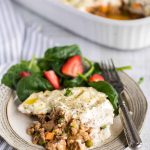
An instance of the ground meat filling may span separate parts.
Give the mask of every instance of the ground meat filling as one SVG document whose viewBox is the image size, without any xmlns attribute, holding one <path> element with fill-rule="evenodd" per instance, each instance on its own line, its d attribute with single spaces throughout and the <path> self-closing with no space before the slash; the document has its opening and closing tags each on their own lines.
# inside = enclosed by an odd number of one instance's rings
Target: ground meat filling
<svg viewBox="0 0 150 150">
<path fill-rule="evenodd" d="M 66 115 L 63 110 L 57 108 L 52 110 L 51 113 L 49 113 L 45 115 L 40 115 L 34 116 L 38 119 L 27 129 L 27 133 L 32 136 L 32 142 L 35 144 L 41 145 L 42 146 L 46 148 L 44 149 L 51 150 L 83 150 L 87 147 L 92 147 L 93 145 L 92 140 L 90 136 L 91 130 L 92 129 L 86 126 L 86 125 L 81 123 L 79 119 L 70 118 L 72 117 Z"/>
</svg>

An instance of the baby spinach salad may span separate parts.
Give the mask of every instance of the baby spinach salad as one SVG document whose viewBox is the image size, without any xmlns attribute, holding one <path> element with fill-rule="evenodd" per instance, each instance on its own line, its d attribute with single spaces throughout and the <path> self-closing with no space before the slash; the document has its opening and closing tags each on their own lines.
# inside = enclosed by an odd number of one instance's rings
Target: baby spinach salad
<svg viewBox="0 0 150 150">
<path fill-rule="evenodd" d="M 14 90 L 16 90 L 19 100 L 23 101 L 29 96 L 33 93 L 48 90 L 67 88 L 66 92 L 66 96 L 70 95 L 72 91 L 68 88 L 75 87 L 92 87 L 101 92 L 105 93 L 110 101 L 114 108 L 116 113 L 118 109 L 118 95 L 116 91 L 104 78 L 101 74 L 102 74 L 99 63 L 93 62 L 82 56 L 80 49 L 78 45 L 68 45 L 70 46 L 55 47 L 47 49 L 44 55 L 45 56 L 41 58 L 37 58 L 33 57 L 30 61 L 23 60 L 19 63 L 10 67 L 7 72 L 2 79 L 2 83 Z M 120 71 L 123 68 L 119 68 Z"/>
</svg>

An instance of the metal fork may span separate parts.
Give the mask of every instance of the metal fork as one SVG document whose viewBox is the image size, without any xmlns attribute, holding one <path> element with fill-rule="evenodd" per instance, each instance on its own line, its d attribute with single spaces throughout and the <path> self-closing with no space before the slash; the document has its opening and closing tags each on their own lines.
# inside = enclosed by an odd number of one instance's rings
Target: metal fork
<svg viewBox="0 0 150 150">
<path fill-rule="evenodd" d="M 115 66 L 113 62 L 113 60 L 111 60 L 111 61 L 106 64 L 107 63 L 102 62 L 101 65 L 102 72 L 105 79 L 112 84 L 112 85 L 116 90 L 118 93 L 119 97 L 118 102 L 119 100 L 119 113 L 121 117 L 122 123 L 123 121 L 124 132 L 127 140 L 128 146 L 132 149 L 137 149 L 141 147 L 142 146 L 142 142 L 137 130 L 130 113 L 124 101 L 126 97 L 125 98 L 124 86 L 116 70 Z"/>
</svg>

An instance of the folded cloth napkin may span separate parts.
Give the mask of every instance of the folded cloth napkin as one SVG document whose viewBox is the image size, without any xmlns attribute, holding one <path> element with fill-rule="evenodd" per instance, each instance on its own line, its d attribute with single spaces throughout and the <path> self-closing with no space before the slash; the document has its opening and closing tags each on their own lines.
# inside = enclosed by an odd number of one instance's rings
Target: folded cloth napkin
<svg viewBox="0 0 150 150">
<path fill-rule="evenodd" d="M 0 0 L 0 37 L 0 65 L 4 63 L 19 59 L 20 54 L 21 52 L 23 39 L 25 28 L 24 22 L 23 21 L 20 16 L 16 13 L 12 6 L 11 2 L 8 0 Z"/>
<path fill-rule="evenodd" d="M 0 21 L 1 19 L 0 26 L 0 80 L 2 76 L 5 73 L 11 65 L 15 64 L 22 59 L 31 59 L 33 55 L 37 57 L 41 57 L 43 54 L 46 48 L 56 45 L 52 40 L 42 34 L 38 25 L 33 25 L 29 26 L 25 25 L 24 21 L 14 8 L 10 0 L 0 0 Z M 12 150 L 13 148 L 6 143 L 5 140 L 0 137 L 0 150 Z"/>
</svg>

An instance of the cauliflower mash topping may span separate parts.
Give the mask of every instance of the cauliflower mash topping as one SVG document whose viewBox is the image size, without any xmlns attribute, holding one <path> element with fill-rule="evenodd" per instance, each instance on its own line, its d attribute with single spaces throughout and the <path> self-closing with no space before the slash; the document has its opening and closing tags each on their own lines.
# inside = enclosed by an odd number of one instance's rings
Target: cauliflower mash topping
<svg viewBox="0 0 150 150">
<path fill-rule="evenodd" d="M 84 9 L 85 7 L 89 7 L 97 5 L 101 5 L 105 6 L 111 4 L 109 5 L 116 6 L 120 6 L 121 4 L 121 0 L 64 0 L 65 3 L 70 4 L 75 7 L 77 7 L 81 9 Z"/>
</svg>

